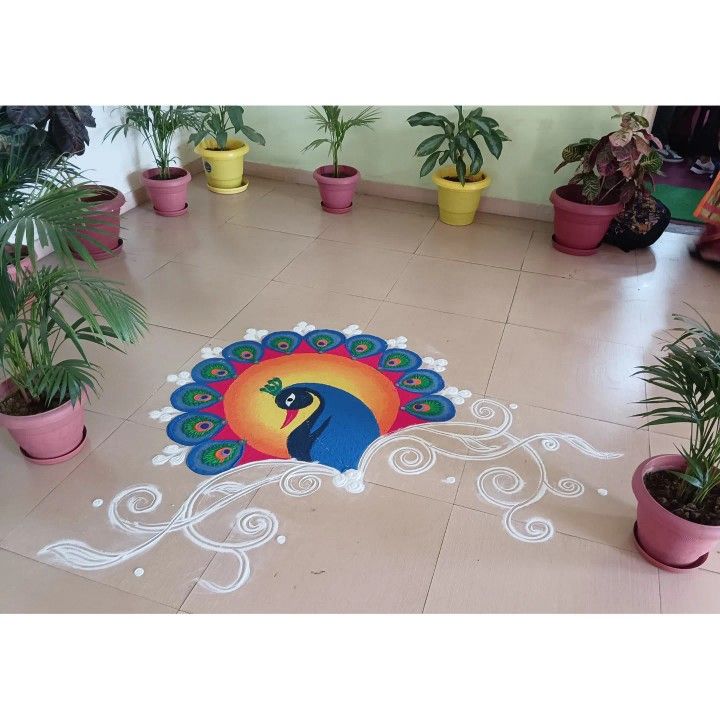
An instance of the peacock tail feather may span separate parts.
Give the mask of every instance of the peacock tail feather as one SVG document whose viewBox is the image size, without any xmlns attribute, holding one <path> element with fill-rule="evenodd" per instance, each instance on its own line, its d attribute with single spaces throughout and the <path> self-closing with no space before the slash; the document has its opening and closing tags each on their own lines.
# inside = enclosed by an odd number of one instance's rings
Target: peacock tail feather
<svg viewBox="0 0 720 720">
<path fill-rule="evenodd" d="M 222 400 L 222 395 L 212 388 L 201 384 L 194 383 L 182 386 L 173 392 L 170 398 L 171 405 L 178 410 L 188 412 L 202 410 L 211 406 Z"/>
<path fill-rule="evenodd" d="M 227 424 L 226 420 L 216 415 L 208 413 L 193 412 L 181 415 L 171 420 L 167 428 L 167 433 L 170 438 L 177 443 L 185 445 L 195 445 L 212 438 Z"/>
<path fill-rule="evenodd" d="M 223 359 L 218 359 L 212 358 L 199 362 L 193 369 L 191 374 L 193 379 L 198 383 L 213 382 L 232 379 L 238 375 L 230 363 Z"/>
<path fill-rule="evenodd" d="M 419 355 L 409 350 L 403 349 L 391 349 L 384 352 L 379 363 L 378 368 L 382 370 L 393 371 L 407 372 L 415 370 L 421 366 L 422 360 Z"/>
<path fill-rule="evenodd" d="M 387 342 L 379 337 L 367 334 L 352 336 L 346 342 L 346 348 L 351 357 L 357 359 L 361 359 L 368 358 L 383 352 L 387 349 Z"/>
<path fill-rule="evenodd" d="M 397 386 L 407 391 L 425 395 L 438 392 L 443 389 L 444 385 L 443 379 L 437 372 L 423 369 L 409 372 L 402 376 L 396 383 Z"/>
<path fill-rule="evenodd" d="M 403 409 L 407 412 L 414 416 L 427 421 L 441 422 L 452 419 L 455 415 L 455 407 L 453 403 L 445 397 L 440 395 L 428 395 L 411 401 L 406 404 Z"/>
<path fill-rule="evenodd" d="M 337 331 L 324 329 L 310 332 L 305 336 L 305 340 L 312 348 L 318 352 L 326 352 L 334 349 L 342 345 L 346 339 L 344 335 Z"/>
<path fill-rule="evenodd" d="M 261 344 L 255 341 L 245 340 L 230 344 L 224 348 L 222 354 L 226 360 L 250 364 L 256 363 L 261 360 L 263 353 L 263 348 Z"/>
<path fill-rule="evenodd" d="M 186 463 L 191 470 L 197 473 L 205 475 L 213 475 L 218 474 L 234 466 L 241 459 L 246 443 L 242 440 L 226 440 L 220 441 L 208 440 L 193 447 L 187 457 Z"/>
<path fill-rule="evenodd" d="M 264 337 L 262 343 L 264 347 L 286 354 L 290 354 L 295 351 L 302 341 L 304 336 L 292 331 L 283 331 L 270 333 Z"/>
</svg>

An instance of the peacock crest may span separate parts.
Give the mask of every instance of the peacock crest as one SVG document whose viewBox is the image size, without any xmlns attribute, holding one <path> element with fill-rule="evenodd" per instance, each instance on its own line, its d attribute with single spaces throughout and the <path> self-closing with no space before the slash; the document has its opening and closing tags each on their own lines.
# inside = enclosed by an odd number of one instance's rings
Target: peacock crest
<svg viewBox="0 0 720 720">
<path fill-rule="evenodd" d="M 302 322 L 292 331 L 247 333 L 246 339 L 213 350 L 213 354 L 194 366 L 186 383 L 172 393 L 169 401 L 177 413 L 169 422 L 166 433 L 174 443 L 188 448 L 184 459 L 191 470 L 204 475 L 215 475 L 233 467 L 260 460 L 293 459 L 320 463 L 342 472 L 356 469 L 366 448 L 379 437 L 419 423 L 448 421 L 454 417 L 456 402 L 439 373 L 427 367 L 436 361 L 422 357 L 411 350 L 350 326 L 344 331 L 317 328 Z"/>
</svg>

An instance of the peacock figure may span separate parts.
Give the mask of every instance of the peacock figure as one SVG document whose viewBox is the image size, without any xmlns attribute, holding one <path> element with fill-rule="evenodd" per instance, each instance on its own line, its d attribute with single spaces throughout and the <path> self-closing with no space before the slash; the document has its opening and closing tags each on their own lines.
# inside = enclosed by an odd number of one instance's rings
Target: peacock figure
<svg viewBox="0 0 720 720">
<path fill-rule="evenodd" d="M 179 414 L 168 423 L 167 434 L 176 443 L 190 447 L 185 460 L 190 469 L 204 475 L 213 475 L 243 464 L 259 460 L 286 459 L 320 463 L 342 472 L 357 468 L 364 451 L 378 437 L 417 423 L 447 421 L 455 416 L 455 405 L 441 392 L 445 386 L 442 377 L 434 370 L 422 368 L 423 359 L 410 349 L 389 346 L 382 338 L 369 334 L 350 334 L 330 329 L 312 330 L 303 335 L 295 330 L 268 333 L 257 339 L 240 340 L 224 347 L 218 355 L 199 362 L 191 371 L 191 381 L 173 392 L 169 401 Z"/>
</svg>

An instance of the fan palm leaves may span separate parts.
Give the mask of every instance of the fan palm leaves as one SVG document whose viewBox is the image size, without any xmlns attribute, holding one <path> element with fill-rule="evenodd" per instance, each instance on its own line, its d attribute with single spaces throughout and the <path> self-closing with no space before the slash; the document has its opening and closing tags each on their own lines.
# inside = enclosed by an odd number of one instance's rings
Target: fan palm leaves
<svg viewBox="0 0 720 720">
<path fill-rule="evenodd" d="M 307 119 L 314 121 L 320 131 L 328 135 L 330 137 L 316 139 L 303 148 L 303 152 L 316 149 L 325 143 L 329 145 L 328 153 L 332 159 L 334 177 L 338 177 L 338 157 L 347 132 L 353 127 L 369 127 L 381 117 L 380 109 L 370 106 L 364 108 L 352 117 L 344 118 L 340 106 L 310 106 Z"/>
<path fill-rule="evenodd" d="M 115 343 L 134 343 L 143 335 L 147 327 L 146 312 L 140 303 L 122 291 L 115 283 L 72 267 L 37 267 L 34 271 L 19 271 L 16 282 L 0 282 L 0 364 L 7 372 L 26 401 L 40 402 L 49 407 L 67 401 L 76 402 L 84 390 L 97 391 L 100 368 L 87 357 L 84 346 L 87 342 L 119 350 Z M 60 357 L 59 352 L 69 342 L 80 357 L 65 359 Z M 71 321 L 68 316 L 77 318 Z"/>
<path fill-rule="evenodd" d="M 177 132 L 182 129 L 192 129 L 196 122 L 196 114 L 191 106 L 122 106 L 124 117 L 122 122 L 108 130 L 104 137 L 113 140 L 121 133 L 126 137 L 130 129 L 139 132 L 152 152 L 155 162 L 160 171 L 160 179 L 170 179 L 170 164 L 178 158 L 173 154 L 172 143 Z"/>
</svg>

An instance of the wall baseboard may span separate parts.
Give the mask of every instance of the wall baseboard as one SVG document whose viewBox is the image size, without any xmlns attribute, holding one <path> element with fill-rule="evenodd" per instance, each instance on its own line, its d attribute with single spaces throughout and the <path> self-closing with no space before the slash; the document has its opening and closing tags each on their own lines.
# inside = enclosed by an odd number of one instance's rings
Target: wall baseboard
<svg viewBox="0 0 720 720">
<path fill-rule="evenodd" d="M 381 182 L 361 179 L 358 191 L 370 195 L 433 205 L 437 204 L 437 195 L 435 189 Z M 480 204 L 480 212 L 545 221 L 551 221 L 553 217 L 553 209 L 551 205 L 537 204 L 500 198 L 483 197 Z M 278 181 L 311 185 L 316 184 L 311 171 L 256 162 L 245 161 L 245 169 L 249 175 Z"/>
</svg>

